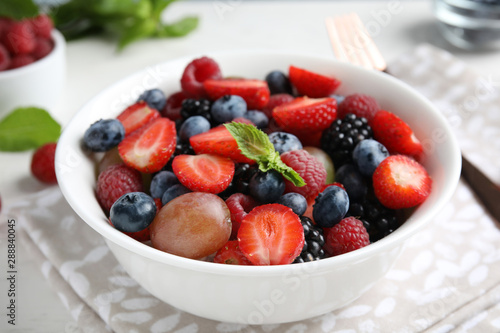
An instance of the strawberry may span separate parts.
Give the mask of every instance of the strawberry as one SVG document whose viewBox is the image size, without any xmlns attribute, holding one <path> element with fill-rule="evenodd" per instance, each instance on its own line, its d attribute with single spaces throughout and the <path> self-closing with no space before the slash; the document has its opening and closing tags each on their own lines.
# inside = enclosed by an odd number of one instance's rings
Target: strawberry
<svg viewBox="0 0 500 333">
<path fill-rule="evenodd" d="M 239 244 L 237 240 L 230 240 L 220 249 L 216 253 L 213 259 L 214 263 L 228 264 L 239 265 L 253 265 L 245 256 L 241 251 L 239 247 Z"/>
<path fill-rule="evenodd" d="M 156 110 L 149 107 L 147 103 L 143 101 L 140 101 L 126 108 L 117 118 L 123 125 L 125 129 L 125 134 L 127 135 L 138 129 L 149 122 L 155 119 L 160 117 L 160 113 Z"/>
<path fill-rule="evenodd" d="M 169 119 L 160 117 L 152 121 L 125 137 L 118 146 L 119 154 L 125 164 L 139 171 L 147 173 L 153 173 L 158 171 L 167 163 L 175 149 L 176 143 L 176 134 L 175 123 Z"/>
<path fill-rule="evenodd" d="M 58 143 L 53 142 L 47 143 L 36 149 L 32 157 L 31 164 L 31 172 L 33 176 L 41 182 L 49 184 L 53 184 L 57 183 L 57 180 L 55 172 L 55 155 L 57 144 Z"/>
<path fill-rule="evenodd" d="M 248 110 L 260 110 L 264 108 L 269 101 L 270 95 L 270 91 L 266 81 L 245 79 L 226 79 L 222 80 L 207 80 L 203 82 L 205 90 L 211 99 L 215 100 L 225 95 L 237 95 L 241 97 L 246 101 Z"/>
<path fill-rule="evenodd" d="M 300 95 L 316 98 L 326 97 L 334 93 L 341 83 L 342 82 L 333 77 L 326 76 L 300 68 L 293 66 L 289 66 L 289 78 L 291 82 L 295 87 Z"/>
<path fill-rule="evenodd" d="M 402 155 L 391 155 L 382 161 L 375 170 L 372 177 L 374 193 L 380 202 L 386 207 L 393 209 L 398 209 L 409 208 L 420 204 L 428 197 L 431 191 L 432 184 L 432 180 L 423 166 L 408 156 Z"/>
<path fill-rule="evenodd" d="M 374 138 L 385 146 L 391 154 L 401 154 L 410 156 L 419 161 L 423 154 L 423 147 L 419 140 L 417 139 L 409 125 L 393 113 L 383 110 L 379 110 L 374 116 L 370 124 L 374 134 Z"/>
<path fill-rule="evenodd" d="M 304 231 L 299 217 L 289 208 L 280 204 L 267 204 L 256 207 L 247 215 L 243 219 L 238 232 L 239 248 L 254 265 L 273 265 L 288 264 L 292 263 L 301 252 L 304 244 Z"/>
<path fill-rule="evenodd" d="M 182 185 L 193 191 L 214 193 L 215 194 L 222 192 L 228 187 L 232 180 L 235 168 L 234 162 L 230 159 L 222 156 L 212 154 L 186 155 L 175 155 L 172 164 L 172 168 L 174 173 Z"/>
<path fill-rule="evenodd" d="M 230 158 L 235 162 L 242 163 L 254 164 L 254 161 L 244 156 L 239 149 L 236 140 L 224 126 L 220 126 L 210 129 L 209 131 L 192 136 L 189 140 L 192 147 L 196 154 L 201 154 L 208 153 L 215 154 Z"/>
<path fill-rule="evenodd" d="M 337 104 L 335 98 L 322 98 L 318 99 L 305 97 L 300 97 L 289 103 L 283 104 L 273 109 L 273 117 L 281 128 L 286 131 L 296 132 L 307 131 L 307 132 L 322 131 L 330 126 L 330 125 L 336 118 L 337 110 Z"/>
<path fill-rule="evenodd" d="M 370 244 L 368 233 L 362 222 L 354 217 L 347 217 L 342 220 L 332 228 L 324 228 L 325 238 L 325 243 L 324 248 L 329 256 L 334 256 L 350 252 L 368 245 Z"/>
</svg>

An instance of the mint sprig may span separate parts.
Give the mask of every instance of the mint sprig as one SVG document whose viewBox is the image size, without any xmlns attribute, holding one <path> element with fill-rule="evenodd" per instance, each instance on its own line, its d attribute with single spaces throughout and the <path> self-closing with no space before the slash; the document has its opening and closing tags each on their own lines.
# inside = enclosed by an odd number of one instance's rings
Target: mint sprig
<svg viewBox="0 0 500 333">
<path fill-rule="evenodd" d="M 7 17 L 15 20 L 19 20 L 36 16 L 38 14 L 39 10 L 36 4 L 31 0 L 1 0 L 2 4 L 0 6 L 0 17 Z"/>
<path fill-rule="evenodd" d="M 273 169 L 282 174 L 284 178 L 290 181 L 296 186 L 300 187 L 306 185 L 301 176 L 294 170 L 285 164 L 281 159 L 279 154 L 276 150 L 266 134 L 252 125 L 242 123 L 232 122 L 224 125 L 236 141 L 240 150 L 244 156 L 257 162 L 259 168 L 263 173 Z"/>
</svg>

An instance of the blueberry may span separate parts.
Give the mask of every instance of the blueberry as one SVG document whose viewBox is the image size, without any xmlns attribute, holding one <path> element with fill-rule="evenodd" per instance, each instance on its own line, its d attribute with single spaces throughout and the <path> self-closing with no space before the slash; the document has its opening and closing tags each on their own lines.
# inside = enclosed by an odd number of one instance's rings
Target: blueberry
<svg viewBox="0 0 500 333">
<path fill-rule="evenodd" d="M 247 105 L 245 101 L 242 97 L 235 95 L 226 95 L 216 100 L 212 105 L 211 110 L 211 115 L 213 119 L 216 123 L 223 123 L 231 121 L 236 118 L 243 117 L 247 110 Z"/>
<path fill-rule="evenodd" d="M 153 198 L 162 198 L 164 192 L 169 188 L 174 185 L 179 183 L 178 179 L 173 172 L 169 171 L 160 171 L 152 178 L 150 186 L 150 193 Z"/>
<path fill-rule="evenodd" d="M 351 201 L 356 202 L 363 200 L 367 193 L 367 185 L 365 180 L 361 174 L 353 164 L 345 164 L 336 170 L 335 181 L 341 183 L 345 188 L 348 194 Z"/>
<path fill-rule="evenodd" d="M 210 123 L 205 117 L 201 116 L 193 116 L 188 118 L 184 121 L 180 127 L 179 131 L 179 135 L 180 141 L 184 142 L 188 142 L 189 138 L 194 135 L 206 132 L 211 128 Z"/>
<path fill-rule="evenodd" d="M 90 126 L 86 131 L 83 138 L 83 142 L 86 147 L 90 150 L 94 152 L 103 152 L 107 151 L 116 146 L 122 141 L 125 136 L 125 131 L 124 127 L 120 121 L 116 119 L 109 119 L 103 120 L 101 119 Z"/>
<path fill-rule="evenodd" d="M 308 204 L 306 198 L 302 195 L 298 193 L 292 192 L 283 195 L 278 199 L 277 203 L 281 204 L 290 208 L 294 211 L 293 212 L 300 216 L 304 214 L 307 209 Z"/>
<path fill-rule="evenodd" d="M 266 81 L 270 90 L 271 95 L 275 94 L 284 93 L 288 94 L 293 95 L 292 87 L 288 77 L 281 71 L 276 70 L 267 74 L 265 78 Z"/>
<path fill-rule="evenodd" d="M 269 203 L 276 202 L 284 192 L 285 188 L 285 185 L 283 177 L 280 173 L 274 170 L 271 170 L 267 172 L 258 172 L 254 174 L 250 180 L 249 184 L 249 188 L 250 194 L 254 199 L 262 203 Z"/>
<path fill-rule="evenodd" d="M 347 213 L 349 206 L 349 197 L 346 191 L 337 186 L 329 186 L 316 197 L 313 207 L 313 218 L 317 225 L 324 228 L 331 228 L 341 221 Z"/>
<path fill-rule="evenodd" d="M 145 101 L 148 105 L 148 106 L 157 110 L 160 111 L 163 109 L 166 103 L 166 97 L 164 93 L 159 89 L 155 88 L 156 89 L 152 89 L 144 91 L 139 97 L 137 101 Z"/>
<path fill-rule="evenodd" d="M 181 195 L 191 192 L 191 190 L 181 184 L 175 184 L 170 187 L 163 193 L 162 200 L 162 204 L 163 206 L 173 199 Z"/>
<path fill-rule="evenodd" d="M 371 177 L 376 168 L 385 158 L 389 156 L 389 152 L 384 145 L 377 141 L 372 139 L 366 139 L 359 142 L 356 146 L 353 151 L 353 160 L 359 171 L 363 176 Z"/>
<path fill-rule="evenodd" d="M 150 196 L 142 192 L 130 192 L 120 197 L 112 206 L 110 210 L 110 218 L 111 222 L 115 228 L 123 232 L 135 232 L 143 230 L 148 227 L 156 216 L 157 208 L 153 198 Z"/>
<path fill-rule="evenodd" d="M 275 150 L 282 154 L 289 151 L 301 149 L 303 148 L 301 141 L 294 135 L 289 133 L 283 132 L 274 132 L 268 135 L 271 142 L 274 146 Z"/>
<path fill-rule="evenodd" d="M 249 110 L 251 111 L 247 111 L 244 115 L 244 119 L 245 118 L 253 122 L 257 128 L 261 129 L 267 127 L 269 123 L 269 119 L 264 112 L 256 110 Z"/>
<path fill-rule="evenodd" d="M 332 94 L 331 96 L 330 94 L 330 97 L 336 99 L 337 105 L 338 105 L 343 102 L 343 101 L 345 98 L 345 96 L 340 95 L 336 94 Z"/>
</svg>

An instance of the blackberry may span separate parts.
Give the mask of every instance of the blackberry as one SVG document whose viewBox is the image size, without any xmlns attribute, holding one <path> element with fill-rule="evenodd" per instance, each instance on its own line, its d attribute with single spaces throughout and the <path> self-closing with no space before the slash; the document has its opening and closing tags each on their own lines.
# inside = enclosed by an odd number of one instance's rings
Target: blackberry
<svg viewBox="0 0 500 333">
<path fill-rule="evenodd" d="M 322 228 L 314 225 L 311 219 L 305 216 L 300 216 L 301 223 L 303 227 L 304 231 L 305 240 L 303 248 L 301 254 L 295 259 L 293 263 L 300 263 L 313 261 L 318 260 L 325 258 L 325 253 L 323 248 L 325 241 Z"/>
<path fill-rule="evenodd" d="M 198 99 L 186 98 L 182 103 L 180 114 L 183 120 L 184 120 L 192 116 L 198 115 L 202 116 L 208 120 L 212 123 L 212 119 L 210 111 L 211 109 L 211 102 L 206 99 L 202 99 L 196 100 Z"/>
<path fill-rule="evenodd" d="M 170 159 L 162 169 L 163 170 L 169 171 L 173 171 L 172 168 L 172 162 L 175 156 L 183 154 L 191 155 L 195 155 L 195 153 L 189 142 L 182 142 L 178 140 L 177 139 L 176 148 Z"/>
<path fill-rule="evenodd" d="M 258 172 L 258 168 L 245 163 L 235 165 L 235 172 L 233 176 L 233 179 L 227 188 L 223 192 L 218 195 L 225 200 L 233 193 L 241 193 L 249 195 L 249 186 L 250 180 L 254 174 Z"/>
<path fill-rule="evenodd" d="M 330 127 L 323 132 L 321 139 L 321 147 L 331 158 L 336 169 L 337 168 L 352 161 L 352 153 L 355 147 L 361 140 L 373 138 L 373 132 L 366 118 L 357 116 L 353 114 L 348 114 L 342 119 L 338 119 L 333 122 Z"/>
</svg>

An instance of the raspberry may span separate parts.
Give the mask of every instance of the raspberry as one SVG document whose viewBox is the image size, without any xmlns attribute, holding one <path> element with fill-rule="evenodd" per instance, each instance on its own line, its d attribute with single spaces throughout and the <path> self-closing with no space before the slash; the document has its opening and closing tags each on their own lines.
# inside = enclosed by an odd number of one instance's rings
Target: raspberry
<svg viewBox="0 0 500 333">
<path fill-rule="evenodd" d="M 32 54 L 36 60 L 40 59 L 46 56 L 51 52 L 53 48 L 53 44 L 51 40 L 45 39 L 37 39 L 35 48 L 32 53 Z"/>
<path fill-rule="evenodd" d="M 324 228 L 326 239 L 324 248 L 329 255 L 334 256 L 350 252 L 368 245 L 370 244 L 368 233 L 362 222 L 354 217 L 347 217 L 331 228 Z"/>
<path fill-rule="evenodd" d="M 240 193 L 233 194 L 225 201 L 231 213 L 232 229 L 231 239 L 235 239 L 240 225 L 244 217 L 254 208 L 259 204 L 250 196 Z"/>
<path fill-rule="evenodd" d="M 123 164 L 119 164 L 115 165 L 112 165 L 105 169 L 98 177 L 96 187 L 96 195 L 99 202 L 107 214 L 114 202 L 124 194 L 132 192 L 142 192 L 143 188 L 141 175 L 138 171 L 128 167 Z"/>
<path fill-rule="evenodd" d="M 270 118 L 272 117 L 272 110 L 276 107 L 286 103 L 293 102 L 294 98 L 291 94 L 282 93 L 280 94 L 271 95 L 269 101 L 265 107 L 261 110 Z"/>
<path fill-rule="evenodd" d="M 281 158 L 284 163 L 296 171 L 305 181 L 306 185 L 299 188 L 289 181 L 285 179 L 285 193 L 294 192 L 301 194 L 307 198 L 316 195 L 321 189 L 325 183 L 327 174 L 324 166 L 318 159 L 306 151 L 304 150 L 293 150 L 281 155 Z"/>
<path fill-rule="evenodd" d="M 34 33 L 37 37 L 40 37 L 46 39 L 50 39 L 51 37 L 51 32 L 54 26 L 52 21 L 50 17 L 45 14 L 41 14 L 29 20 L 29 22 Z"/>
<path fill-rule="evenodd" d="M 34 50 L 36 42 L 35 41 L 35 36 L 28 21 L 19 21 L 11 24 L 6 30 L 3 35 L 2 42 L 9 51 L 13 54 L 26 54 L 30 53 Z"/>
<path fill-rule="evenodd" d="M 11 59 L 9 69 L 13 69 L 22 67 L 30 64 L 34 62 L 35 58 L 31 55 L 24 54 L 20 54 L 18 55 L 14 55 Z"/>
<path fill-rule="evenodd" d="M 186 66 L 181 79 L 181 85 L 182 89 L 187 96 L 194 98 L 206 98 L 207 96 L 203 83 L 206 80 L 211 79 L 218 80 L 222 78 L 222 73 L 217 63 L 212 59 L 208 57 L 202 57 L 194 60 Z"/>
<path fill-rule="evenodd" d="M 357 116 L 366 118 L 370 122 L 373 117 L 379 109 L 377 101 L 372 97 L 367 95 L 359 94 L 353 94 L 345 97 L 345 99 L 339 104 L 337 112 L 338 112 L 338 118 L 342 119 L 349 113 L 355 114 Z"/>
<path fill-rule="evenodd" d="M 10 67 L 11 59 L 9 53 L 5 47 L 1 44 L 0 45 L 0 71 L 2 71 L 7 69 Z"/>
<path fill-rule="evenodd" d="M 184 92 L 181 91 L 174 93 L 171 95 L 166 99 L 166 103 L 164 107 L 161 111 L 161 115 L 175 121 L 176 120 L 181 118 L 181 113 L 180 115 L 182 104 L 182 103 L 187 97 Z"/>
<path fill-rule="evenodd" d="M 54 160 L 56 148 L 56 143 L 47 143 L 38 148 L 35 152 L 32 157 L 31 164 L 31 172 L 35 178 L 42 182 L 49 184 L 53 184 L 57 183 L 57 180 L 55 172 L 55 165 Z"/>
</svg>

